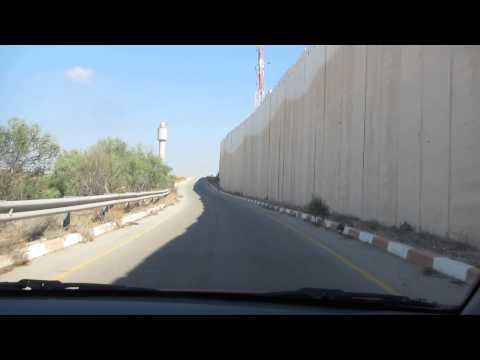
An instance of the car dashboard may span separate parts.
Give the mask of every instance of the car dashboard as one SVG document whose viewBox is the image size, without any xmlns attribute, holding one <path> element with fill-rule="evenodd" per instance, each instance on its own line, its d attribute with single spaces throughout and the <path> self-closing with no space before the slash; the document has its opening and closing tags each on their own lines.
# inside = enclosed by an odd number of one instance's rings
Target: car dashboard
<svg viewBox="0 0 480 360">
<path fill-rule="evenodd" d="M 276 304 L 252 301 L 239 301 L 212 299 L 192 299 L 137 297 L 125 296 L 93 296 L 76 298 L 72 297 L 53 297 L 33 296 L 16 298 L 10 297 L 0 297 L 0 315 L 397 315 L 411 315 L 420 313 L 414 312 L 379 310 L 324 306 Z"/>
</svg>

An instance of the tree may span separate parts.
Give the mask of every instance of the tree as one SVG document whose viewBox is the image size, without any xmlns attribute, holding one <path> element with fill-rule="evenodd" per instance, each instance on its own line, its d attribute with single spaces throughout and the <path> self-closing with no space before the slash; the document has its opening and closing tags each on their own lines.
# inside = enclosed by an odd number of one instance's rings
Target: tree
<svg viewBox="0 0 480 360">
<path fill-rule="evenodd" d="M 89 179 L 89 174 L 84 172 L 87 170 L 86 159 L 83 152 L 75 150 L 70 151 L 63 151 L 57 159 L 52 176 L 52 185 L 60 192 L 61 196 L 70 195 L 80 195 L 89 194 L 88 189 L 91 187 L 88 185 Z M 85 176 L 81 176 L 83 172 Z"/>
<path fill-rule="evenodd" d="M 39 125 L 35 124 L 30 126 L 23 120 L 16 118 L 8 120 L 6 126 L 0 126 L 0 199 L 11 200 L 18 200 L 51 197 L 59 196 L 58 191 L 50 186 L 50 180 L 49 176 L 45 174 L 51 167 L 60 150 L 59 146 L 50 135 L 42 132 Z"/>
<path fill-rule="evenodd" d="M 7 121 L 7 127 L 0 126 L 0 169 L 17 174 L 42 174 L 51 167 L 60 150 L 59 146 L 54 140 L 50 134 L 42 133 L 39 124 L 34 124 L 30 126 L 23 120 L 17 118 L 13 118 Z"/>
<path fill-rule="evenodd" d="M 171 187 L 174 182 L 174 177 L 170 174 L 171 169 L 152 153 L 144 151 L 141 146 L 131 149 L 123 140 L 108 138 L 100 141 L 84 151 L 77 150 L 60 152 L 60 148 L 49 134 L 44 134 L 38 125 L 28 126 L 25 121 L 18 119 L 10 119 L 5 127 L 0 127 L 0 199 L 11 200 L 33 199 L 73 195 L 74 196 L 97 195 L 108 193 L 135 191 L 146 191 Z M 53 164 L 53 172 L 50 172 Z"/>
<path fill-rule="evenodd" d="M 84 151 L 67 151 L 62 153 L 56 162 L 53 177 L 55 186 L 62 195 L 98 195 L 107 193 L 135 191 L 146 191 L 170 187 L 173 183 L 173 178 L 170 174 L 171 169 L 167 166 L 156 156 L 149 152 L 144 151 L 141 146 L 131 149 L 124 141 L 108 138 L 100 141 Z"/>
</svg>

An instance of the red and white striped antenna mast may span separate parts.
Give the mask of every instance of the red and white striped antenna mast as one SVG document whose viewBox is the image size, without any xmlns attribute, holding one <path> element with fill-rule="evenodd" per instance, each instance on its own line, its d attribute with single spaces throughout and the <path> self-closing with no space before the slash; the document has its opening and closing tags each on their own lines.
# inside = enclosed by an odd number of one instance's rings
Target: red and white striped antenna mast
<svg viewBox="0 0 480 360">
<path fill-rule="evenodd" d="M 257 88 L 255 96 L 255 107 L 259 106 L 263 100 L 265 95 L 265 91 L 264 87 L 265 81 L 265 72 L 264 49 L 264 45 L 257 45 L 257 64 L 256 68 Z"/>
</svg>

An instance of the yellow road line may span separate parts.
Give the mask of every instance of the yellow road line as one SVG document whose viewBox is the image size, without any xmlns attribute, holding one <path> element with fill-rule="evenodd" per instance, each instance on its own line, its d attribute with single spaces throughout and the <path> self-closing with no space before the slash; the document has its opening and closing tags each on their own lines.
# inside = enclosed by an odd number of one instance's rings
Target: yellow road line
<svg viewBox="0 0 480 360">
<path fill-rule="evenodd" d="M 399 295 L 399 292 L 374 276 L 353 263 L 350 260 L 339 254 L 329 247 L 308 235 L 298 230 L 289 224 L 279 221 L 269 214 L 265 213 L 265 214 L 274 221 L 288 228 L 310 242 L 322 248 L 341 262 L 364 277 L 366 279 L 372 282 L 390 294 Z M 88 258 L 79 264 L 70 268 L 59 274 L 51 278 L 51 280 L 62 280 L 76 272 L 101 259 L 109 255 L 115 251 L 123 247 L 158 227 L 158 223 L 157 225 L 135 234 L 129 237 L 124 241 L 105 252 Z"/>
<path fill-rule="evenodd" d="M 68 269 L 63 272 L 52 277 L 51 280 L 56 280 L 61 281 L 70 275 L 84 268 L 98 260 L 107 256 L 117 250 L 123 247 L 147 233 L 153 230 L 159 226 L 161 226 L 158 224 L 152 227 L 140 232 L 133 235 L 129 237 L 124 241 L 111 248 L 107 251 L 103 253 L 90 257 L 83 261 L 79 264 Z"/>
<path fill-rule="evenodd" d="M 269 214 L 265 213 L 269 218 L 278 223 L 285 226 L 313 244 L 319 246 L 337 259 L 344 264 L 350 268 L 358 273 L 366 279 L 374 283 L 388 293 L 394 295 L 400 295 L 400 293 L 392 287 L 386 284 L 382 281 L 353 263 L 348 259 L 338 253 L 326 245 L 315 239 L 307 234 L 304 233 L 287 223 L 279 221 Z"/>
</svg>

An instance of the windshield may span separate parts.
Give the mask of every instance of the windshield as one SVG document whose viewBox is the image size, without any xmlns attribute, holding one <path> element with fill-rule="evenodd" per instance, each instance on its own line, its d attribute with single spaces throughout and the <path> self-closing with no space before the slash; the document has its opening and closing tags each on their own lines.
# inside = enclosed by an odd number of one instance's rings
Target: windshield
<svg viewBox="0 0 480 360">
<path fill-rule="evenodd" d="M 376 296 L 376 304 L 398 299 L 460 307 L 480 278 L 480 47 L 440 45 L 432 46 L 335 45 L 275 46 L 252 45 L 248 46 L 0 46 L 0 283 L 32 279 L 164 290 L 281 294 L 308 288 L 312 298 L 323 299 L 341 289 L 342 299 L 367 301 L 368 294 L 399 296 Z"/>
</svg>

